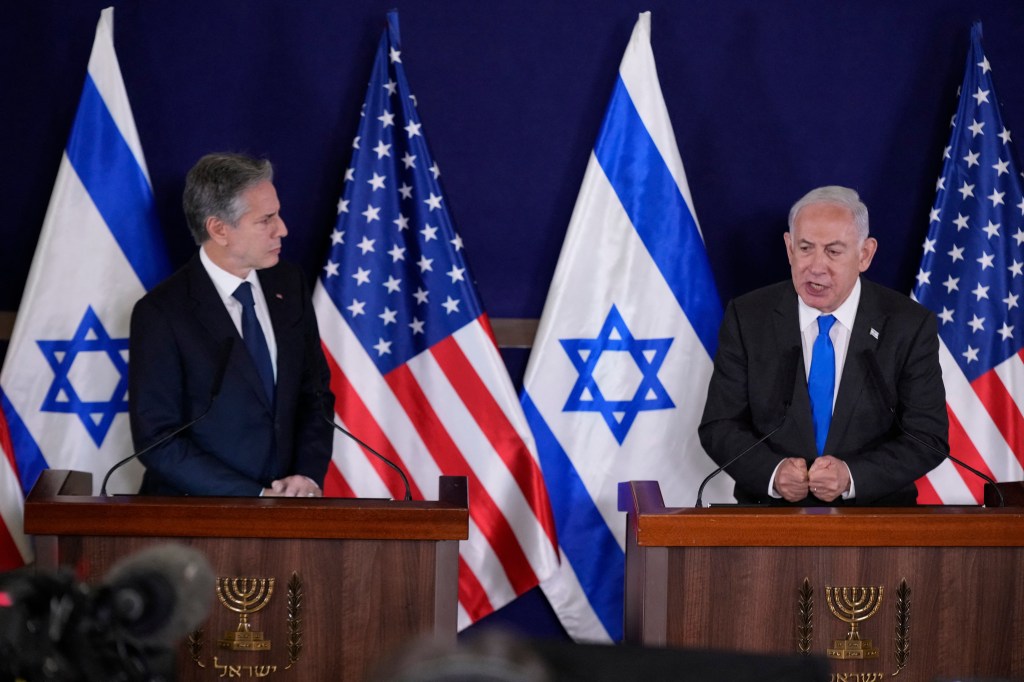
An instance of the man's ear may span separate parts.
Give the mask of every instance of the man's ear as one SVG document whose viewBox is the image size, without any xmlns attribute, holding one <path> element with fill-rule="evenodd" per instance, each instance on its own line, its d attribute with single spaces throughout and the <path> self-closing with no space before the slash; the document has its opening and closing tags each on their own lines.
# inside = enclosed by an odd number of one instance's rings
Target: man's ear
<svg viewBox="0 0 1024 682">
<path fill-rule="evenodd" d="M 866 271 L 870 265 L 877 248 L 877 242 L 873 237 L 868 237 L 862 244 L 860 249 L 858 266 L 860 272 Z"/>
<path fill-rule="evenodd" d="M 205 227 L 210 239 L 220 246 L 226 245 L 227 239 L 227 230 L 231 228 L 226 222 L 215 216 L 210 216 L 206 218 Z"/>
</svg>

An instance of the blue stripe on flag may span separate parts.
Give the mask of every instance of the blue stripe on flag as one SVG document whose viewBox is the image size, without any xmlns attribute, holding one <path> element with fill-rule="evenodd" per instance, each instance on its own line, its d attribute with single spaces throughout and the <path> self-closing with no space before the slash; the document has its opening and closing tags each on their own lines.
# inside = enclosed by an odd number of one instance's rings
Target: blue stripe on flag
<svg viewBox="0 0 1024 682">
<path fill-rule="evenodd" d="M 13 449 L 21 487 L 26 496 L 42 472 L 50 467 L 40 449 L 3 389 L 0 387 L 0 408 L 6 421 Z"/>
<path fill-rule="evenodd" d="M 71 164 L 144 287 L 150 289 L 162 280 L 171 270 L 163 246 L 156 241 L 160 233 L 153 195 L 146 177 L 116 125 L 91 76 L 87 75 L 79 107 L 67 147 L 67 154 Z"/>
<path fill-rule="evenodd" d="M 594 152 L 625 210 L 710 357 L 715 357 L 718 328 L 723 314 L 704 245 L 693 217 L 677 184 L 638 113 L 620 76 L 617 82 Z"/>
<path fill-rule="evenodd" d="M 546 485 L 560 494 L 550 496 L 560 545 L 597 616 L 613 641 L 621 641 L 623 622 L 623 584 L 625 555 L 583 483 L 571 461 L 528 394 L 525 390 L 521 397 L 522 406 L 535 439 Z"/>
</svg>

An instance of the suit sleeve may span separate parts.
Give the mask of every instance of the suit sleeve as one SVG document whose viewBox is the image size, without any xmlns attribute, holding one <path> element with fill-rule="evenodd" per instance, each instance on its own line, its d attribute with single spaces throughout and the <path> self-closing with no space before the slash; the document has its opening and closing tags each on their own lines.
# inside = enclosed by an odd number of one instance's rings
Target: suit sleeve
<svg viewBox="0 0 1024 682">
<path fill-rule="evenodd" d="M 213 380 L 222 352 L 215 348 L 182 348 L 168 315 L 150 297 L 145 297 L 134 307 L 131 320 L 129 380 L 131 430 L 136 449 L 143 449 L 199 415 L 209 406 Z M 147 476 L 159 482 L 161 490 L 168 487 L 182 494 L 217 496 L 258 496 L 263 488 L 261 483 L 242 474 L 213 455 L 198 448 L 186 430 L 161 446 L 140 457 L 147 470 Z M 204 377 L 204 385 L 189 385 L 187 377 Z M 186 371 L 185 358 L 196 371 Z"/>
<path fill-rule="evenodd" d="M 878 355 L 877 360 L 885 381 L 893 383 L 886 388 L 896 399 L 896 413 L 905 430 L 942 452 L 948 452 L 948 422 L 943 381 L 938 356 L 939 344 L 935 317 L 930 312 L 920 316 L 917 326 L 910 331 L 904 344 L 896 352 Z M 850 455 L 836 454 L 846 461 L 855 482 L 858 503 L 871 504 L 891 493 L 907 488 L 943 461 L 942 455 L 922 445 L 905 434 L 894 422 L 878 441 Z M 889 406 L 881 406 L 874 411 L 885 413 Z"/>
<path fill-rule="evenodd" d="M 758 367 L 765 365 L 765 360 L 752 351 L 734 301 L 730 302 L 725 312 L 719 335 L 718 346 L 704 410 L 698 432 L 702 445 L 709 456 L 721 466 L 752 445 L 759 439 L 778 425 L 783 413 L 781 404 L 789 397 L 779 395 L 776 401 L 750 400 L 755 388 L 750 385 L 756 378 Z M 739 486 L 755 497 L 766 497 L 771 475 L 784 457 L 776 453 L 766 444 L 760 444 L 726 470 Z M 784 364 L 774 358 L 774 366 Z"/>
<path fill-rule="evenodd" d="M 333 430 L 327 421 L 333 417 L 335 398 L 330 388 L 330 372 L 322 348 L 315 314 L 308 289 L 303 281 L 303 300 L 305 307 L 303 314 L 304 364 L 296 415 L 295 434 L 295 461 L 292 473 L 305 476 L 314 481 L 322 488 L 331 457 L 333 441 Z"/>
</svg>

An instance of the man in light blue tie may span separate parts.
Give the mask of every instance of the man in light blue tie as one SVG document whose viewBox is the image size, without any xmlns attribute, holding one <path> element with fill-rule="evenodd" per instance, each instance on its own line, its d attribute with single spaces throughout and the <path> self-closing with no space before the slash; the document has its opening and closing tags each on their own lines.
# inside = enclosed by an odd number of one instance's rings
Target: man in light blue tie
<svg viewBox="0 0 1024 682">
<path fill-rule="evenodd" d="M 907 431 L 942 452 L 947 451 L 947 420 L 935 316 L 908 297 L 860 278 L 870 265 L 878 244 L 869 234 L 868 210 L 854 190 L 830 185 L 812 190 L 793 205 L 784 239 L 793 279 L 751 292 L 732 301 L 726 309 L 700 431 L 701 442 L 711 458 L 723 464 L 750 446 L 752 450 L 726 470 L 735 479 L 737 501 L 800 504 L 913 504 L 916 500 L 915 480 L 941 462 L 942 456 L 900 430 L 895 414 Z"/>
</svg>

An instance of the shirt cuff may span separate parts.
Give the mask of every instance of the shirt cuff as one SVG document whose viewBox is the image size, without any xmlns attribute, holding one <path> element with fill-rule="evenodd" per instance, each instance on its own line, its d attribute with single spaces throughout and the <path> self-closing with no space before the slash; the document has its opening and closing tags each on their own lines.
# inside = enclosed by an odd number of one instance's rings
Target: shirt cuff
<svg viewBox="0 0 1024 682">
<path fill-rule="evenodd" d="M 843 463 L 845 467 L 846 465 L 849 476 L 850 483 L 848 492 L 844 492 L 841 496 L 842 500 L 847 500 L 855 498 L 855 483 L 848 465 L 844 461 Z"/>
<path fill-rule="evenodd" d="M 783 462 L 780 462 L 776 467 L 771 476 L 768 485 L 768 495 L 775 499 L 781 499 L 782 495 L 777 492 L 774 487 L 774 482 L 778 469 Z"/>
</svg>

